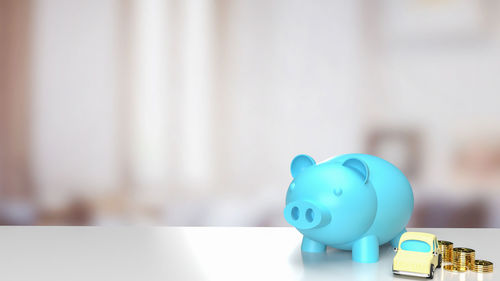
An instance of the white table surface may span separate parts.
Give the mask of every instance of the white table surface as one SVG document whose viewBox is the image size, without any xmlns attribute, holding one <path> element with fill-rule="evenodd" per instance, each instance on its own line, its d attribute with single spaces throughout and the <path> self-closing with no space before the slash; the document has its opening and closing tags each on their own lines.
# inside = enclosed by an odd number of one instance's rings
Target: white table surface
<svg viewBox="0 0 500 281">
<path fill-rule="evenodd" d="M 389 245 L 383 246 L 380 251 L 381 257 L 379 263 L 369 264 L 352 263 L 350 252 L 331 249 L 324 255 L 316 254 L 302 255 L 300 251 L 301 236 L 295 229 L 286 227 L 272 228 L 226 227 L 27 227 L 5 226 L 0 228 L 0 280 L 149 280 L 335 280 L 426 280 L 419 278 L 393 276 L 391 269 L 394 253 Z M 438 239 L 453 241 L 456 246 L 470 247 L 476 250 L 476 258 L 491 260 L 495 267 L 493 273 L 477 274 L 472 272 L 454 273 L 438 269 L 433 280 L 495 280 L 500 279 L 498 264 L 500 260 L 500 229 L 449 229 L 409 229 L 437 234 Z"/>
</svg>

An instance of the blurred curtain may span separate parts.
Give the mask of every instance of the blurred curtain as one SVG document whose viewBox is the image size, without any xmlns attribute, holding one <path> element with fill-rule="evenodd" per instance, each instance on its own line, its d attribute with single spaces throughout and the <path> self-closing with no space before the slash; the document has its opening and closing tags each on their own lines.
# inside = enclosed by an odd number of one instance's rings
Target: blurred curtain
<svg viewBox="0 0 500 281">
<path fill-rule="evenodd" d="M 282 221 L 281 210 L 287 184 L 290 179 L 288 167 L 294 155 L 307 152 L 319 160 L 348 151 L 358 151 L 362 143 L 362 105 L 358 96 L 358 84 L 360 36 L 357 2 L 316 2 L 308 4 L 301 1 L 147 0 L 94 0 L 70 2 L 62 0 L 38 0 L 34 6 L 33 43 L 33 69 L 31 158 L 38 199 L 45 208 L 61 209 L 73 198 L 82 199 L 96 217 L 117 216 L 128 221 L 135 214 L 144 217 L 144 213 L 170 224 L 221 224 L 271 225 Z"/>
<path fill-rule="evenodd" d="M 167 203 L 167 222 L 189 224 L 239 224 L 243 212 L 252 225 L 264 225 L 278 222 L 284 190 L 289 179 L 288 163 L 297 153 L 309 153 L 321 159 L 347 151 L 355 151 L 361 146 L 359 101 L 357 97 L 356 78 L 360 35 L 356 3 L 332 2 L 303 3 L 298 1 L 173 1 L 150 0 L 131 2 L 131 29 L 130 118 L 129 133 L 131 137 L 129 165 L 135 201 L 150 204 Z M 240 210 L 237 214 L 228 210 L 236 208 Z"/>
</svg>

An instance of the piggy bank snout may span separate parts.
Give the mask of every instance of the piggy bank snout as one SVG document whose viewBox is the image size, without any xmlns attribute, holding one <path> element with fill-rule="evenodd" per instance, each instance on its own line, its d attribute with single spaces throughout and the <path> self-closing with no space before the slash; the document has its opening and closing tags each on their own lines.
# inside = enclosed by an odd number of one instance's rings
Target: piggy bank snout
<svg viewBox="0 0 500 281">
<path fill-rule="evenodd" d="M 331 218 L 330 212 L 323 206 L 306 201 L 294 201 L 287 204 L 284 211 L 284 215 L 287 222 L 298 229 L 303 229 L 303 230 L 316 228 L 327 224 L 330 222 Z"/>
</svg>

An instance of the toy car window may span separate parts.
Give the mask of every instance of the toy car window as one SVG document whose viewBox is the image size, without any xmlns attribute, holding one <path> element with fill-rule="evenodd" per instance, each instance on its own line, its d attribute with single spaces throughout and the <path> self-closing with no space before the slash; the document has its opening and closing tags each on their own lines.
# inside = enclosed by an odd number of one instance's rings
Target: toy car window
<svg viewBox="0 0 500 281">
<path fill-rule="evenodd" d="M 402 250 L 418 252 L 430 252 L 431 248 L 431 246 L 427 243 L 423 241 L 417 240 L 406 240 L 401 244 L 401 248 Z"/>
</svg>

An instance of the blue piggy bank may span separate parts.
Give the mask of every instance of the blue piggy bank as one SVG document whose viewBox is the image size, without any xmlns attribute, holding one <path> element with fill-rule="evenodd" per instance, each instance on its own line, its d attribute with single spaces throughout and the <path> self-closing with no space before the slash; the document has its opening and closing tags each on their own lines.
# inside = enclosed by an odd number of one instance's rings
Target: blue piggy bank
<svg viewBox="0 0 500 281">
<path fill-rule="evenodd" d="M 357 262 L 366 263 L 378 262 L 379 256 L 379 246 L 389 242 L 396 248 L 401 235 L 406 231 L 405 227 L 410 219 L 414 204 L 412 189 L 407 179 L 401 171 L 393 165 L 385 160 L 374 156 L 363 154 L 345 154 L 317 164 L 314 159 L 306 155 L 299 155 L 294 158 L 291 164 L 291 172 L 293 179 L 287 191 L 284 213 L 285 219 L 304 235 L 301 247 L 303 252 L 326 252 L 326 246 L 344 250 L 352 250 L 352 259 Z"/>
</svg>

